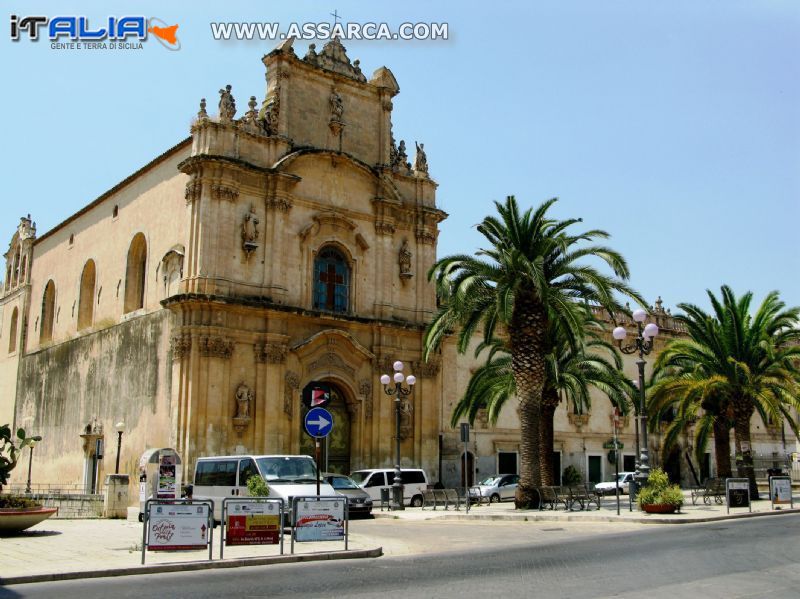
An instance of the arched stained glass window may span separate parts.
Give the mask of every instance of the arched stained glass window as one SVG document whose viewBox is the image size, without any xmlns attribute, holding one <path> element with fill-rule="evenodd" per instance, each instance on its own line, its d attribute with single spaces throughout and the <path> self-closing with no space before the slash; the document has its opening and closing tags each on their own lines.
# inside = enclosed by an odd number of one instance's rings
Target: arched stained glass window
<svg viewBox="0 0 800 599">
<path fill-rule="evenodd" d="M 314 265 L 314 307 L 318 309 L 340 312 L 348 312 L 350 276 L 349 267 L 342 253 L 333 247 L 325 247 L 317 255 Z"/>
</svg>

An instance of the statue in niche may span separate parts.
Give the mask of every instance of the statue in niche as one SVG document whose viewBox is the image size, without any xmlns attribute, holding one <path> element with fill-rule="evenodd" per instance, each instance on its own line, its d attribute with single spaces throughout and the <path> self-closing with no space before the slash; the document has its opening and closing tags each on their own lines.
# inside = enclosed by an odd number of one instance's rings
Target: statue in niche
<svg viewBox="0 0 800 599">
<path fill-rule="evenodd" d="M 240 419 L 250 419 L 250 414 L 251 406 L 253 399 L 253 394 L 249 387 L 243 383 L 241 383 L 238 388 L 235 396 L 237 404 L 236 414 L 235 418 Z"/>
<path fill-rule="evenodd" d="M 258 227 L 259 221 L 251 205 L 249 212 L 244 217 L 241 227 L 242 247 L 248 257 L 258 246 L 257 241 L 259 237 L 259 232 Z"/>
<path fill-rule="evenodd" d="M 343 113 L 344 109 L 342 99 L 337 90 L 333 88 L 330 96 L 331 118 L 333 121 L 340 122 L 342 121 Z"/>
<path fill-rule="evenodd" d="M 219 91 L 220 95 L 219 108 L 219 115 L 222 120 L 232 120 L 236 112 L 235 100 L 231 93 L 232 87 L 229 83 L 224 89 Z"/>
<path fill-rule="evenodd" d="M 399 251 L 398 262 L 399 262 L 400 274 L 401 278 L 407 278 L 411 277 L 411 261 L 412 255 L 407 240 L 404 240 Z"/>
<path fill-rule="evenodd" d="M 416 153 L 414 170 L 417 172 L 427 174 L 428 172 L 428 165 L 427 158 L 426 154 L 424 150 L 424 144 L 420 144 L 415 141 L 416 149 Z"/>
</svg>

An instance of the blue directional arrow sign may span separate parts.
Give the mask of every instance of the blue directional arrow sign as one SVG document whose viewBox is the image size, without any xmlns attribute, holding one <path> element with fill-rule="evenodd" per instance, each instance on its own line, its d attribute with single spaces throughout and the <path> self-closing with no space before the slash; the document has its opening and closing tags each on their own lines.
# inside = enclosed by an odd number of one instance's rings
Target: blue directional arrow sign
<svg viewBox="0 0 800 599">
<path fill-rule="evenodd" d="M 305 428 L 309 435 L 316 438 L 324 438 L 331 432 L 333 424 L 333 417 L 329 411 L 321 407 L 311 408 L 306 415 L 304 420 Z"/>
</svg>

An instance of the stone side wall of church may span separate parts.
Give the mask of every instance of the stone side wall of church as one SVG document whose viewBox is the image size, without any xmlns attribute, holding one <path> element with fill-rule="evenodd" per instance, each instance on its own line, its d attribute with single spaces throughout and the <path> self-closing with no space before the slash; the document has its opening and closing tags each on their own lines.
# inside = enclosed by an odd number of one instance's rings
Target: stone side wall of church
<svg viewBox="0 0 800 599">
<path fill-rule="evenodd" d="M 127 424 L 122 441 L 120 472 L 130 474 L 132 480 L 138 481 L 137 465 L 139 456 L 146 448 L 169 446 L 172 437 L 170 392 L 171 382 L 171 361 L 169 357 L 170 312 L 162 309 L 52 347 L 30 353 L 20 359 L 16 415 L 16 423 L 43 437 L 34 452 L 32 470 L 35 484 L 60 483 L 80 484 L 84 482 L 86 465 L 82 434 L 95 419 L 104 431 L 105 455 L 101 462 L 99 479 L 102 483 L 105 474 L 114 472 L 117 447 L 116 423 L 122 421 Z M 17 468 L 12 479 L 18 482 L 26 476 L 25 468 Z"/>
</svg>

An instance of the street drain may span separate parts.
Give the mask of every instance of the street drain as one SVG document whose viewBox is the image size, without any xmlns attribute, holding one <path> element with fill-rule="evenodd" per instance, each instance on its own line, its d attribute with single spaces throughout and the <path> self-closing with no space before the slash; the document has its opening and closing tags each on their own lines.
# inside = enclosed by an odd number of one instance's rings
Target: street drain
<svg viewBox="0 0 800 599">
<path fill-rule="evenodd" d="M 546 532 L 559 531 L 563 531 L 566 529 L 562 528 L 543 528 L 542 531 Z"/>
</svg>

